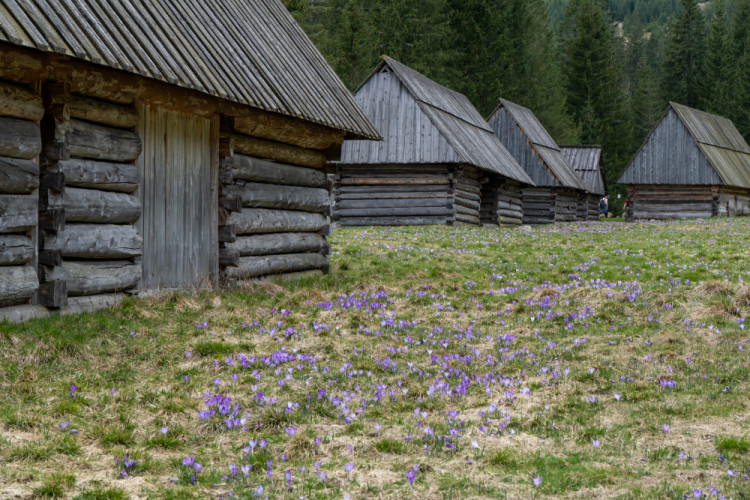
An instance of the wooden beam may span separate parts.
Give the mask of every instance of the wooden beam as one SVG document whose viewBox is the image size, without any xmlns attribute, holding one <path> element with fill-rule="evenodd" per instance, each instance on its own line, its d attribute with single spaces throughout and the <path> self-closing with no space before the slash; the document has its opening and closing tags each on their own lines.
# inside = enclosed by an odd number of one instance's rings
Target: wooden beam
<svg viewBox="0 0 750 500">
<path fill-rule="evenodd" d="M 237 154 L 227 159 L 223 162 L 232 169 L 232 179 L 254 182 L 321 188 L 327 186 L 327 178 L 323 172 L 307 168 L 264 160 L 243 155 Z"/>
<path fill-rule="evenodd" d="M 6 235 L 0 234 L 0 266 L 24 265 L 30 262 L 34 256 L 34 248 L 32 240 L 25 236 L 17 235 Z"/>
<path fill-rule="evenodd" d="M 6 157 L 0 157 L 0 193 L 13 194 L 29 194 L 39 187 L 39 167 L 34 161 L 18 159 Z"/>
<path fill-rule="evenodd" d="M 320 214 L 281 210 L 273 210 L 258 208 L 248 208 L 230 215 L 230 223 L 236 227 L 237 234 L 288 232 L 316 232 L 327 225 L 327 218 Z"/>
<path fill-rule="evenodd" d="M 224 186 L 223 194 L 239 198 L 245 207 L 254 207 L 277 208 L 310 212 L 324 212 L 330 205 L 330 196 L 327 190 L 316 188 L 258 183 L 249 182 L 243 185 Z"/>
<path fill-rule="evenodd" d="M 37 226 L 38 218 L 38 197 L 36 193 L 29 195 L 4 195 L 0 194 L 0 232 L 22 232 L 30 230 Z"/>
<path fill-rule="evenodd" d="M 39 228 L 48 231 L 59 231 L 65 229 L 65 214 L 64 209 L 53 209 L 51 210 L 45 210 L 39 211 L 38 220 L 38 224 Z"/>
<path fill-rule="evenodd" d="M 307 149 L 320 150 L 325 150 L 335 145 L 343 142 L 345 133 L 306 121 L 296 120 L 280 115 L 262 112 L 254 112 L 248 109 L 248 114 L 244 116 L 237 116 L 234 120 L 234 130 L 238 133 L 289 144 Z"/>
<path fill-rule="evenodd" d="M 43 283 L 39 286 L 39 291 L 37 296 L 40 304 L 50 308 L 58 308 L 66 306 L 68 302 L 67 288 L 65 281 L 55 281 L 51 282 Z"/>
<path fill-rule="evenodd" d="M 36 270 L 30 266 L 11 266 L 9 267 L 0 267 L 0 306 L 6 306 L 28 302 L 35 293 L 39 285 Z"/>
<path fill-rule="evenodd" d="M 64 261 L 61 267 L 42 267 L 45 282 L 60 280 L 66 282 L 69 296 L 90 295 L 128 290 L 136 287 L 141 278 L 141 265 L 133 263 L 128 260 L 116 260 L 112 261 Z"/>
<path fill-rule="evenodd" d="M 69 144 L 71 156 L 85 158 L 118 162 L 132 162 L 140 156 L 142 149 L 140 137 L 134 132 L 95 124 L 75 119 L 71 119 L 68 123 L 66 137 Z"/>
<path fill-rule="evenodd" d="M 62 265 L 62 255 L 59 249 L 44 249 L 39 251 L 37 261 L 39 265 L 47 266 L 51 267 L 58 266 Z"/>
<path fill-rule="evenodd" d="M 42 152 L 42 143 L 40 126 L 36 123 L 31 121 L 0 116 L 0 153 L 0 157 L 8 157 L 28 160 L 36 157 Z"/>
<path fill-rule="evenodd" d="M 234 152 L 240 154 L 302 166 L 310 167 L 319 169 L 324 167 L 327 160 L 325 154 L 321 152 L 280 143 L 263 139 L 260 139 L 243 135 L 236 134 L 232 136 L 234 141 Z"/>
<path fill-rule="evenodd" d="M 65 209 L 65 222 L 83 222 L 105 224 L 125 224 L 135 222 L 140 218 L 142 210 L 140 199 L 130 194 L 90 189 L 67 188 L 64 195 L 55 194 L 51 192 L 42 190 L 40 195 L 43 206 L 53 209 Z"/>
<path fill-rule="evenodd" d="M 122 128 L 131 128 L 137 125 L 138 118 L 136 110 L 131 106 L 127 106 L 113 103 L 108 101 L 79 95 L 62 95 L 58 94 L 51 97 L 51 105 L 66 105 L 69 111 L 71 117 L 110 126 Z"/>
<path fill-rule="evenodd" d="M 71 159 L 57 162 L 47 168 L 46 172 L 64 174 L 65 182 L 68 186 L 132 193 L 140 186 L 141 178 L 138 168 L 131 164 L 106 162 L 82 159 Z"/>
<path fill-rule="evenodd" d="M 41 96 L 35 93 L 28 88 L 0 81 L 0 114 L 7 117 L 15 118 L 37 122 L 41 120 L 44 114 L 44 109 Z"/>
<path fill-rule="evenodd" d="M 108 259 L 131 258 L 141 256 L 143 252 L 143 239 L 134 226 L 130 225 L 90 224 L 68 224 L 64 230 L 59 231 L 55 234 L 45 234 L 43 238 L 43 249 L 57 249 L 65 258 L 88 259 Z"/>
<path fill-rule="evenodd" d="M 238 237 L 235 242 L 227 244 L 226 248 L 236 251 L 241 256 L 253 256 L 279 254 L 313 252 L 319 252 L 325 247 L 326 243 L 325 237 L 315 233 L 306 233 L 281 233 L 263 234 Z"/>
<path fill-rule="evenodd" d="M 225 276 L 230 279 L 235 279 L 239 280 L 268 275 L 302 271 L 314 269 L 321 269 L 328 266 L 328 258 L 318 253 L 297 253 L 292 254 L 240 257 L 239 262 L 237 267 L 229 267 L 225 269 Z"/>
</svg>

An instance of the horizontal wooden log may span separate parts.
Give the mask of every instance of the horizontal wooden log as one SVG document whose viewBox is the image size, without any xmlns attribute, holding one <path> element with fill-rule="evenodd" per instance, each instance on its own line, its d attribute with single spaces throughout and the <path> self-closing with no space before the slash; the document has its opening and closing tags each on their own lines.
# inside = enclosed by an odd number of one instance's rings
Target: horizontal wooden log
<svg viewBox="0 0 750 500">
<path fill-rule="evenodd" d="M 416 199 L 378 199 L 356 200 L 343 200 L 336 203 L 335 210 L 356 209 L 365 209 L 372 208 L 376 209 L 385 208 L 433 207 L 438 208 L 451 208 L 453 205 L 453 201 L 447 198 L 420 198 Z"/>
<path fill-rule="evenodd" d="M 406 169 L 391 169 L 377 167 L 379 168 L 369 168 L 365 170 L 354 170 L 348 169 L 339 171 L 337 175 L 338 180 L 346 179 L 369 178 L 381 179 L 390 178 L 396 179 L 404 177 L 407 178 L 422 178 L 435 180 L 436 179 L 448 179 L 448 174 L 446 170 L 438 170 Z"/>
<path fill-rule="evenodd" d="M 128 260 L 114 260 L 112 261 L 65 261 L 62 266 L 50 268 L 42 266 L 43 276 L 45 282 L 60 280 L 66 282 L 68 296 L 91 295 L 129 290 L 137 286 L 141 278 L 141 264 L 135 264 Z"/>
<path fill-rule="evenodd" d="M 239 116 L 234 118 L 234 130 L 238 133 L 288 144 L 303 148 L 307 148 L 315 150 L 324 150 L 336 144 L 341 144 L 344 139 L 345 132 L 331 129 L 323 126 L 279 115 L 262 112 L 256 112 L 248 111 L 251 116 Z"/>
<path fill-rule="evenodd" d="M 397 186 L 438 185 L 450 185 L 450 180 L 442 178 L 401 177 L 403 178 L 357 178 L 341 179 L 338 183 L 342 186 Z"/>
<path fill-rule="evenodd" d="M 234 143 L 234 149 L 235 155 L 238 154 L 282 162 L 294 165 L 316 168 L 323 168 L 327 160 L 325 154 L 319 151 L 284 144 L 268 140 L 255 138 L 244 135 L 237 134 L 232 136 Z"/>
<path fill-rule="evenodd" d="M 225 160 L 225 164 L 231 166 L 233 179 L 254 182 L 320 188 L 327 186 L 326 174 L 318 170 L 264 160 L 236 154 Z"/>
<path fill-rule="evenodd" d="M 298 253 L 294 254 L 240 257 L 238 267 L 227 267 L 224 272 L 227 278 L 239 280 L 268 275 L 303 271 L 313 269 L 320 269 L 328 266 L 328 258 L 318 253 Z"/>
<path fill-rule="evenodd" d="M 325 212 L 330 205 L 330 196 L 328 190 L 317 188 L 249 182 L 243 185 L 236 184 L 222 188 L 222 194 L 239 197 L 242 201 L 242 205 L 246 207 L 278 208 L 290 210 L 297 210 L 309 212 Z"/>
<path fill-rule="evenodd" d="M 34 319 L 45 318 L 50 315 L 49 311 L 44 306 L 38 305 L 15 305 L 17 306 L 4 307 L 0 307 L 0 323 L 7 321 L 11 323 L 22 323 Z"/>
<path fill-rule="evenodd" d="M 38 295 L 38 302 L 48 308 L 59 308 L 67 305 L 67 287 L 65 281 L 55 281 L 51 282 L 40 284 Z"/>
<path fill-rule="evenodd" d="M 29 266 L 12 266 L 8 267 L 0 267 L 0 306 L 6 306 L 28 302 L 36 292 L 39 286 L 37 274 L 34 268 Z"/>
<path fill-rule="evenodd" d="M 0 266 L 5 266 L 22 265 L 31 261 L 34 256 L 34 247 L 31 239 L 20 235 L 0 235 Z"/>
<path fill-rule="evenodd" d="M 52 173 L 62 173 L 68 186 L 132 193 L 140 186 L 141 176 L 137 168 L 133 164 L 115 163 L 81 159 L 72 159 L 58 162 L 45 171 Z"/>
<path fill-rule="evenodd" d="M 512 218 L 516 217 L 520 219 L 522 218 L 522 211 L 520 210 L 514 210 L 498 209 L 496 213 L 500 216 L 508 217 Z"/>
<path fill-rule="evenodd" d="M 517 210 L 521 210 L 522 209 L 522 205 L 520 202 L 516 204 L 514 203 L 510 203 L 499 201 L 496 203 L 496 207 L 499 209 Z"/>
<path fill-rule="evenodd" d="M 334 219 L 338 217 L 342 220 L 347 217 L 393 217 L 398 216 L 409 217 L 432 216 L 450 216 L 454 213 L 454 209 L 445 208 L 423 207 L 384 208 L 354 209 L 339 209 L 334 206 Z"/>
<path fill-rule="evenodd" d="M 455 204 L 477 211 L 479 211 L 481 207 L 479 202 L 474 200 L 470 200 L 456 194 L 455 200 Z M 489 205 L 488 208 L 492 208 Z"/>
<path fill-rule="evenodd" d="M 477 188 L 477 189 L 481 187 L 481 182 L 477 179 L 472 178 L 465 175 L 458 174 L 454 176 L 456 183 L 460 183 Z"/>
<path fill-rule="evenodd" d="M 60 104 L 66 104 L 71 117 L 113 127 L 126 128 L 131 128 L 136 126 L 138 122 L 138 117 L 137 112 L 133 107 L 118 104 L 98 99 L 76 95 L 54 95 L 51 100 L 51 105 Z"/>
<path fill-rule="evenodd" d="M 454 208 L 456 213 L 470 216 L 474 216 L 479 217 L 479 211 L 476 209 L 471 208 L 458 204 L 456 204 Z"/>
<path fill-rule="evenodd" d="M 226 244 L 226 248 L 237 251 L 240 256 L 253 256 L 278 254 L 314 252 L 319 252 L 325 248 L 326 241 L 325 237 L 315 233 L 274 233 L 240 237 L 233 243 Z"/>
<path fill-rule="evenodd" d="M 36 192 L 29 195 L 0 195 L 0 233 L 21 232 L 30 230 L 36 226 L 38 222 L 38 197 Z"/>
<path fill-rule="evenodd" d="M 456 213 L 455 218 L 456 222 L 462 222 L 467 224 L 476 225 L 480 225 L 480 221 L 479 217 L 460 213 Z"/>
<path fill-rule="evenodd" d="M 49 192 L 41 192 L 42 203 L 51 209 L 64 209 L 66 222 L 83 222 L 105 224 L 125 224 L 135 222 L 140 218 L 142 210 L 140 199 L 135 196 L 124 193 L 105 191 L 91 189 L 67 188 L 63 196 Z"/>
<path fill-rule="evenodd" d="M 478 193 L 471 192 L 458 188 L 455 191 L 455 195 L 457 198 L 460 197 L 468 200 L 472 200 L 476 202 L 481 202 L 481 195 Z"/>
<path fill-rule="evenodd" d="M 0 114 L 7 117 L 15 118 L 37 122 L 41 120 L 44 114 L 44 110 L 41 96 L 26 87 L 0 81 Z"/>
<path fill-rule="evenodd" d="M 454 192 L 452 186 L 446 184 L 438 185 L 413 185 L 409 186 L 385 185 L 343 186 L 336 182 L 335 187 L 335 192 L 341 195 L 345 194 L 374 193 L 441 193 L 445 194 Z"/>
<path fill-rule="evenodd" d="M 422 199 L 446 200 L 451 199 L 447 193 L 441 192 L 400 192 L 392 193 L 382 192 L 378 193 L 364 192 L 352 193 L 340 192 L 334 196 L 336 201 L 353 200 L 372 200 L 395 199 L 413 200 Z"/>
<path fill-rule="evenodd" d="M 498 220 L 499 224 L 506 225 L 521 225 L 522 223 L 522 219 L 520 218 L 502 216 L 498 216 Z"/>
<path fill-rule="evenodd" d="M 399 217 L 347 217 L 340 220 L 340 226 L 408 226 L 431 225 L 448 225 L 452 224 L 454 220 L 453 216 L 449 217 L 442 217 L 438 216 L 432 217 L 429 216 L 421 217 L 397 216 Z"/>
<path fill-rule="evenodd" d="M 45 233 L 43 239 L 43 249 L 57 249 L 61 251 L 63 257 L 67 258 L 90 259 L 108 259 L 131 258 L 142 255 L 143 241 L 136 228 L 130 225 L 68 224 L 65 229 L 56 233 Z"/>
<path fill-rule="evenodd" d="M 126 295 L 117 293 L 105 294 L 86 296 L 72 297 L 68 297 L 66 306 L 60 308 L 59 313 L 63 315 L 82 314 L 80 313 L 94 312 L 115 306 L 123 300 Z"/>
<path fill-rule="evenodd" d="M 219 242 L 226 243 L 234 242 L 237 237 L 236 226 L 232 225 L 220 225 L 218 232 L 218 238 Z"/>
<path fill-rule="evenodd" d="M 56 127 L 64 128 L 64 134 L 69 145 L 69 150 L 72 157 L 84 158 L 116 162 L 132 162 L 140 156 L 142 149 L 141 138 L 134 132 L 96 124 L 76 119 L 72 119 L 62 124 L 57 124 Z"/>
<path fill-rule="evenodd" d="M 4 117 L 0 117 L 0 153 L 0 157 L 9 157 L 19 159 L 31 159 L 37 157 L 40 153 L 42 149 L 41 130 L 39 124 L 26 120 Z"/>
<path fill-rule="evenodd" d="M 327 217 L 320 214 L 293 211 L 264 209 L 260 208 L 248 208 L 236 213 L 232 213 L 229 219 L 230 224 L 235 226 L 237 235 L 257 233 L 296 232 L 316 232 L 324 228 L 327 224 Z"/>
<path fill-rule="evenodd" d="M 230 248 L 220 248 L 219 251 L 219 263 L 221 266 L 225 266 L 238 267 L 240 255 L 238 251 Z"/>
<path fill-rule="evenodd" d="M 0 157 L 0 193 L 9 194 L 29 194 L 39 187 L 39 167 L 34 161 L 18 159 L 6 157 Z"/>
<path fill-rule="evenodd" d="M 502 196 L 498 195 L 496 199 L 498 203 L 505 203 L 511 205 L 519 205 L 519 207 L 522 203 L 522 198 L 519 196 L 518 198 L 514 198 L 506 196 Z"/>
</svg>

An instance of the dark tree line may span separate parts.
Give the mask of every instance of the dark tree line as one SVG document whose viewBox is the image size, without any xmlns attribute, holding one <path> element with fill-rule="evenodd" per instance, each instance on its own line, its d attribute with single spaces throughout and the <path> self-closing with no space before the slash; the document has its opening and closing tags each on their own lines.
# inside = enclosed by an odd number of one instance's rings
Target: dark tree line
<svg viewBox="0 0 750 500">
<path fill-rule="evenodd" d="M 500 96 L 531 108 L 559 143 L 593 143 L 602 144 L 607 181 L 611 186 L 651 129 L 665 112 L 670 100 L 731 118 L 746 138 L 750 140 L 750 0 L 714 0 L 700 5 L 694 0 L 454 0 L 284 0 L 289 9 L 347 85 L 354 91 L 386 53 L 444 85 L 467 95 L 483 115 L 490 115 Z"/>
</svg>

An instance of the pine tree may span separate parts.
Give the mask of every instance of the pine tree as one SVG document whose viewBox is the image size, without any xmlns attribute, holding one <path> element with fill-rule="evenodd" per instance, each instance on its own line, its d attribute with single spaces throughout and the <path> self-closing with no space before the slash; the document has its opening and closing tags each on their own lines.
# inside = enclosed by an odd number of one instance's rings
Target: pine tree
<svg viewBox="0 0 750 500">
<path fill-rule="evenodd" d="M 632 89 L 631 107 L 634 121 L 634 147 L 638 148 L 645 138 L 651 131 L 663 113 L 666 104 L 661 98 L 655 71 L 645 54 L 639 62 L 633 84 Z"/>
<path fill-rule="evenodd" d="M 692 107 L 697 107 L 701 99 L 701 73 L 705 50 L 706 24 L 705 17 L 697 4 L 697 0 L 681 0 L 682 10 L 673 20 L 669 27 L 667 45 L 664 56 L 663 67 L 662 92 L 665 100 L 674 101 Z"/>
<path fill-rule="evenodd" d="M 708 38 L 707 38 L 705 59 L 703 64 L 702 99 L 702 105 L 705 110 L 723 116 L 729 116 L 732 111 L 732 80 L 734 75 L 733 65 L 731 61 L 731 46 L 724 13 L 724 5 L 722 0 L 716 0 Z"/>
<path fill-rule="evenodd" d="M 736 92 L 734 102 L 734 111 L 731 117 L 739 131 L 747 141 L 750 141 L 750 32 L 745 39 L 743 54 L 739 61 L 735 80 L 736 88 Z"/>
</svg>

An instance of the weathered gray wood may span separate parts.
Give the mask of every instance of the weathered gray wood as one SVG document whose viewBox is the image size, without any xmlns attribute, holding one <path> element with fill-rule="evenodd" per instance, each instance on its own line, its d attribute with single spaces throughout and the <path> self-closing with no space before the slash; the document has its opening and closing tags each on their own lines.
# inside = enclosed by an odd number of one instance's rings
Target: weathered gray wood
<svg viewBox="0 0 750 500">
<path fill-rule="evenodd" d="M 480 193 L 466 191 L 462 189 L 458 188 L 455 191 L 455 195 L 457 198 L 459 197 L 477 202 L 481 202 L 481 197 Z"/>
<path fill-rule="evenodd" d="M 335 188 L 336 192 L 341 195 L 347 194 L 360 193 L 429 193 L 433 192 L 438 193 L 447 193 L 452 192 L 452 188 L 449 184 L 425 185 L 362 185 L 364 186 L 343 185 L 336 183 Z"/>
<path fill-rule="evenodd" d="M 65 281 L 55 281 L 51 282 L 40 284 L 39 290 L 37 296 L 38 303 L 39 303 L 49 308 L 59 308 L 67 305 L 67 287 Z"/>
<path fill-rule="evenodd" d="M 34 161 L 4 157 L 0 157 L 0 193 L 13 194 L 29 194 L 39 187 L 39 167 Z"/>
<path fill-rule="evenodd" d="M 415 217 L 400 216 L 396 217 L 349 217 L 343 218 L 340 222 L 340 226 L 391 226 L 422 225 L 451 225 L 454 219 L 453 217 L 431 217 L 427 216 L 423 217 Z"/>
<path fill-rule="evenodd" d="M 330 205 L 330 196 L 328 190 L 317 188 L 249 182 L 242 185 L 237 184 L 223 187 L 222 191 L 223 195 L 237 196 L 241 198 L 243 206 L 250 207 L 281 208 L 291 210 L 298 210 L 312 212 L 324 212 Z"/>
<path fill-rule="evenodd" d="M 111 294 L 107 294 L 73 297 L 68 297 L 66 306 L 59 308 L 59 314 L 66 315 L 79 314 L 89 312 L 93 312 L 115 306 L 125 298 L 126 294 L 115 293 Z"/>
<path fill-rule="evenodd" d="M 273 233 L 271 234 L 265 234 L 240 237 L 233 243 L 226 244 L 226 248 L 234 250 L 238 252 L 240 256 L 254 256 L 276 254 L 298 253 L 311 252 L 319 252 L 326 246 L 326 238 L 316 233 Z"/>
<path fill-rule="evenodd" d="M 70 155 L 76 157 L 117 162 L 132 162 L 140 156 L 142 149 L 141 139 L 136 133 L 129 131 L 91 123 L 75 119 L 65 122 L 65 136 L 69 145 Z M 59 124 L 58 128 L 64 126 Z"/>
<path fill-rule="evenodd" d="M 133 263 L 127 260 L 115 260 L 111 261 L 65 261 L 62 266 L 51 268 L 43 267 L 44 281 L 50 281 L 61 280 L 66 282 L 69 297 L 70 296 L 91 295 L 132 289 L 137 286 L 141 278 L 141 265 Z"/>
<path fill-rule="evenodd" d="M 39 187 L 43 189 L 53 190 L 58 192 L 63 193 L 65 189 L 65 176 L 61 173 L 46 173 L 39 179 Z"/>
<path fill-rule="evenodd" d="M 448 208 L 426 207 L 404 207 L 400 208 L 380 208 L 358 209 L 335 209 L 334 214 L 334 218 L 339 217 L 343 220 L 347 217 L 374 217 L 383 216 L 387 217 L 400 216 L 410 217 L 425 216 L 449 216 L 453 214 L 455 210 Z"/>
<path fill-rule="evenodd" d="M 49 231 L 60 231 L 64 229 L 65 225 L 65 215 L 63 209 L 56 209 L 52 210 L 43 210 L 38 213 L 38 228 Z"/>
<path fill-rule="evenodd" d="M 51 249 L 46 249 L 44 250 L 39 250 L 37 257 L 37 262 L 39 265 L 50 266 L 58 266 L 62 264 L 62 255 L 59 250 Z"/>
<path fill-rule="evenodd" d="M 229 267 L 225 269 L 225 274 L 227 278 L 234 279 L 245 279 L 260 276 L 301 271 L 313 269 L 319 269 L 328 266 L 328 259 L 324 256 L 318 253 L 297 253 L 293 254 L 258 256 L 254 256 L 240 257 L 238 267 Z"/>
<path fill-rule="evenodd" d="M 44 110 L 41 97 L 28 88 L 0 81 L 0 114 L 4 116 L 38 122 L 44 116 Z"/>
<path fill-rule="evenodd" d="M 27 302 L 35 293 L 39 285 L 36 271 L 31 266 L 11 266 L 9 267 L 0 267 L 0 306 L 5 306 Z"/>
<path fill-rule="evenodd" d="M 222 266 L 226 266 L 237 267 L 239 261 L 240 255 L 238 251 L 228 248 L 220 248 L 219 251 L 219 264 Z"/>
<path fill-rule="evenodd" d="M 142 210 L 140 199 L 130 194 L 91 189 L 67 188 L 63 196 L 50 192 L 42 193 L 43 202 L 47 201 L 47 206 L 52 209 L 65 209 L 65 222 L 82 222 L 106 224 L 125 224 L 135 222 L 141 216 Z"/>
<path fill-rule="evenodd" d="M 235 180 L 266 183 L 321 188 L 327 186 L 326 174 L 318 170 L 264 160 L 236 154 L 230 158 L 223 161 L 232 168 L 232 175 Z"/>
<path fill-rule="evenodd" d="M 16 235 L 0 235 L 0 266 L 22 265 L 31 261 L 34 256 L 34 249 L 32 240 L 24 236 Z"/>
<path fill-rule="evenodd" d="M 234 143 L 234 152 L 238 154 L 251 156 L 257 158 L 264 158 L 292 165 L 298 165 L 315 168 L 323 168 L 327 161 L 326 156 L 323 152 L 303 148 L 280 143 L 275 141 L 264 140 L 239 134 L 232 135 Z"/>
<path fill-rule="evenodd" d="M 336 201 L 353 200 L 371 200 L 394 199 L 400 199 L 409 200 L 422 199 L 447 200 L 449 195 L 443 192 L 407 192 L 385 193 L 339 193 L 335 195 Z"/>
<path fill-rule="evenodd" d="M 66 183 L 69 186 L 133 193 L 140 186 L 141 176 L 136 167 L 131 164 L 115 163 L 81 159 L 72 159 L 58 162 L 48 169 L 47 172 L 64 174 Z"/>
<path fill-rule="evenodd" d="M 219 197 L 219 206 L 225 209 L 230 212 L 237 212 L 241 211 L 242 207 L 242 199 L 237 196 L 223 195 Z"/>
<path fill-rule="evenodd" d="M 320 214 L 281 210 L 273 210 L 258 208 L 248 208 L 236 213 L 232 213 L 229 219 L 230 224 L 236 226 L 236 234 L 288 232 L 317 232 L 327 225 L 327 217 Z"/>
<path fill-rule="evenodd" d="M 44 249 L 60 249 L 64 258 L 99 259 L 108 259 L 131 258 L 142 255 L 143 247 L 143 239 L 133 225 L 68 224 L 65 229 L 54 234 L 45 234 L 43 241 Z"/>
<path fill-rule="evenodd" d="M 41 130 L 39 124 L 26 120 L 14 118 L 0 117 L 0 155 L 2 157 L 8 157 L 20 159 L 32 159 L 39 155 L 42 149 Z"/>
<path fill-rule="evenodd" d="M 17 232 L 27 231 L 33 228 L 37 225 L 38 217 L 38 196 L 36 192 L 29 195 L 0 195 L 0 233 Z"/>
<path fill-rule="evenodd" d="M 46 308 L 40 305 L 16 305 L 9 307 L 0 307 L 0 323 L 6 320 L 11 323 L 22 323 L 34 319 L 48 317 L 50 313 Z"/>
<path fill-rule="evenodd" d="M 455 200 L 455 204 L 471 209 L 475 211 L 480 211 L 480 204 L 478 201 L 467 199 L 461 196 L 456 195 Z"/>
<path fill-rule="evenodd" d="M 236 226 L 232 225 L 223 225 L 219 227 L 218 234 L 218 238 L 219 242 L 228 243 L 234 242 L 237 237 Z"/>
<path fill-rule="evenodd" d="M 445 198 L 419 198 L 417 199 L 379 199 L 357 200 L 343 200 L 336 203 L 335 210 L 356 209 L 366 209 L 371 208 L 375 209 L 388 208 L 432 207 L 439 208 L 451 208 L 453 204 L 452 200 Z"/>
<path fill-rule="evenodd" d="M 498 209 L 497 211 L 497 215 L 512 218 L 516 217 L 520 219 L 522 218 L 522 211 L 520 210 L 514 210 Z"/>
<path fill-rule="evenodd" d="M 499 215 L 498 220 L 499 224 L 512 226 L 515 225 L 521 225 L 522 223 L 522 219 L 520 218 L 511 217 L 507 217 Z"/>
<path fill-rule="evenodd" d="M 118 104 L 98 99 L 76 95 L 64 96 L 58 95 L 53 97 L 52 104 L 66 104 L 68 108 L 71 117 L 110 126 L 124 128 L 131 128 L 137 125 L 138 118 L 136 110 L 132 107 Z"/>
</svg>

